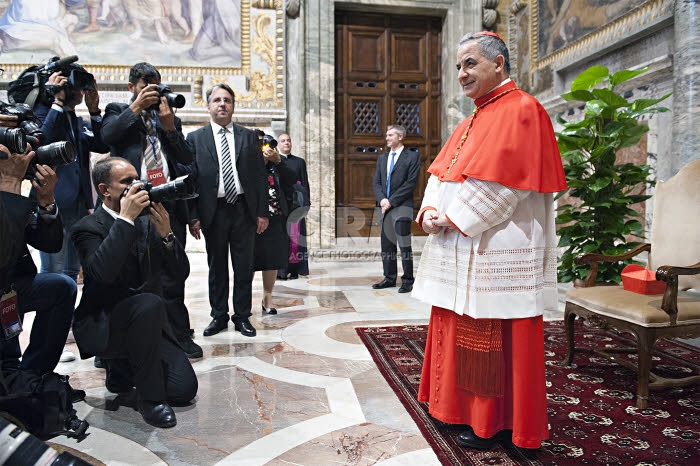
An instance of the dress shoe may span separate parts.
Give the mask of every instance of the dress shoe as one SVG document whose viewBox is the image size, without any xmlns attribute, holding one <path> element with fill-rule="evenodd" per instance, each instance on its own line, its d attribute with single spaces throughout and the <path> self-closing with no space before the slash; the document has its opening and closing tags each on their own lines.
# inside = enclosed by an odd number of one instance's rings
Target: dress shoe
<svg viewBox="0 0 700 466">
<path fill-rule="evenodd" d="M 103 369 L 105 368 L 104 364 L 101 358 L 102 357 L 96 356 L 94 357 L 94 361 L 93 363 L 95 368 Z"/>
<path fill-rule="evenodd" d="M 108 391 L 115 393 L 122 393 L 129 392 L 134 387 L 132 370 L 127 359 L 104 359 L 101 361 L 105 364 L 106 374 L 105 385 Z"/>
<path fill-rule="evenodd" d="M 219 318 L 214 318 L 211 322 L 205 329 L 203 333 L 204 337 L 214 335 L 227 328 L 228 324 L 228 318 L 221 317 Z"/>
<path fill-rule="evenodd" d="M 262 313 L 263 315 L 268 314 L 273 315 L 277 314 L 277 309 L 275 308 L 269 307 L 269 308 L 264 305 L 264 302 L 262 305 Z"/>
<path fill-rule="evenodd" d="M 298 279 L 299 277 L 300 276 L 296 273 L 292 273 L 291 275 L 290 273 L 289 280 L 291 280 Z"/>
<path fill-rule="evenodd" d="M 243 335 L 248 337 L 252 337 L 256 336 L 256 330 L 250 323 L 247 319 L 234 323 L 234 327 L 236 331 L 238 331 Z"/>
<path fill-rule="evenodd" d="M 172 409 L 166 402 L 155 402 L 143 400 L 139 400 L 137 406 L 139 411 L 145 422 L 155 427 L 166 428 L 174 427 L 177 423 L 174 411 Z"/>
<path fill-rule="evenodd" d="M 413 284 L 409 283 L 402 283 L 401 287 L 399 288 L 398 293 L 407 293 L 411 292 L 413 288 Z"/>
<path fill-rule="evenodd" d="M 201 347 L 194 342 L 193 342 L 191 338 L 187 338 L 178 342 L 189 359 L 195 359 L 203 357 L 203 352 Z"/>
<path fill-rule="evenodd" d="M 498 432 L 497 434 L 489 438 L 483 438 L 476 435 L 471 427 L 468 427 L 468 429 L 457 436 L 457 443 L 466 448 L 481 450 L 489 450 L 497 444 L 502 442 L 504 443 L 508 441 L 512 435 L 512 431 L 506 430 Z"/>
<path fill-rule="evenodd" d="M 374 289 L 383 289 L 392 287 L 396 287 L 396 283 L 389 280 L 385 278 L 385 279 L 378 283 L 372 285 L 373 290 Z"/>
</svg>

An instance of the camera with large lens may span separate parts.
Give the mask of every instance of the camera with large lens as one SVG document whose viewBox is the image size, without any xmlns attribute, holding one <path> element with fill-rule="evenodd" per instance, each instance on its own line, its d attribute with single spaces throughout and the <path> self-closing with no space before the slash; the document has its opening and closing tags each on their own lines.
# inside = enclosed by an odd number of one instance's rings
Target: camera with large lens
<svg viewBox="0 0 700 466">
<path fill-rule="evenodd" d="M 167 201 L 190 199 L 197 197 L 198 195 L 195 191 L 194 183 L 190 182 L 189 175 L 184 175 L 174 180 L 154 187 L 151 182 L 144 182 L 140 180 L 136 180 L 128 187 L 124 191 L 122 196 L 126 194 L 135 184 L 141 184 L 140 190 L 147 190 L 151 202 L 161 203 Z M 144 215 L 148 213 L 148 209 L 144 209 L 140 215 Z"/>
<path fill-rule="evenodd" d="M 41 146 L 35 149 L 35 155 L 30 162 L 25 175 L 25 179 L 32 179 L 36 172 L 36 168 L 37 164 L 47 165 L 53 167 L 57 167 L 69 164 L 76 160 L 76 155 L 74 145 L 69 141 L 61 141 Z"/>
<path fill-rule="evenodd" d="M 274 149 L 277 147 L 278 143 L 274 137 L 270 135 L 266 134 L 262 137 L 261 143 L 263 150 L 267 147 Z"/>
<path fill-rule="evenodd" d="M 171 88 L 167 84 L 159 83 L 157 89 L 161 97 L 165 97 L 168 104 L 171 108 L 181 108 L 185 106 L 186 102 L 184 95 L 173 92 Z M 147 110 L 153 110 L 158 111 L 159 107 L 159 104 L 155 104 Z"/>
<path fill-rule="evenodd" d="M 0 127 L 0 144 L 6 146 L 11 153 L 17 153 L 22 154 L 26 152 L 26 142 L 27 144 L 26 134 L 22 128 L 14 128 Z M 4 152 L 0 152 L 0 159 L 6 159 L 8 155 Z"/>
<path fill-rule="evenodd" d="M 23 130 L 26 138 L 25 147 L 20 150 L 13 152 L 18 153 L 24 153 L 26 150 L 26 142 L 29 142 L 34 150 L 45 141 L 45 136 L 41 129 L 42 123 L 34 113 L 29 105 L 22 103 L 9 104 L 4 102 L 0 102 L 0 113 L 17 117 L 17 124 L 18 128 Z"/>
</svg>

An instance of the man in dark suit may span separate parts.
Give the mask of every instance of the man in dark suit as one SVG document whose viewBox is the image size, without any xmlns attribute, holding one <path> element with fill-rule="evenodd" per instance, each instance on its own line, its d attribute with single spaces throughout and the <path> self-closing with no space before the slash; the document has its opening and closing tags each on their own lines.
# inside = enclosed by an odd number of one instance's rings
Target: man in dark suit
<svg viewBox="0 0 700 466">
<path fill-rule="evenodd" d="M 110 146 L 112 156 L 122 157 L 129 161 L 136 169 L 139 179 L 151 182 L 155 186 L 175 179 L 182 174 L 177 164 L 187 164 L 193 161 L 193 155 L 189 148 L 182 132 L 180 119 L 175 116 L 165 97 L 160 95 L 157 87 L 161 80 L 160 72 L 152 65 L 142 62 L 133 66 L 130 71 L 128 87 L 133 96 L 130 104 L 112 103 L 106 106 L 102 132 L 104 142 Z M 163 293 L 167 301 L 168 315 L 173 329 L 178 340 L 190 358 L 200 358 L 203 354 L 201 348 L 192 341 L 188 311 L 184 303 L 185 284 L 174 279 L 169 270 L 163 276 Z M 188 218 L 186 201 L 178 201 L 166 201 L 162 204 L 168 211 L 172 229 L 180 244 L 186 246 L 186 226 Z"/>
<path fill-rule="evenodd" d="M 44 103 L 38 103 L 35 109 L 36 116 L 43 122 L 42 131 L 46 138 L 45 144 L 61 141 L 69 141 L 73 144 L 76 154 L 76 162 L 57 167 L 56 172 L 59 180 L 54 191 L 56 204 L 61 213 L 64 229 L 64 240 L 62 249 L 57 253 L 40 252 L 41 272 L 62 273 L 76 281 L 80 270 L 80 263 L 75 249 L 67 233 L 78 220 L 88 214 L 94 207 L 90 176 L 90 152 L 107 153 L 110 149 L 102 142 L 101 135 L 102 120 L 99 105 L 99 96 L 96 83 L 93 91 L 84 91 L 72 88 L 68 83 L 67 71 L 53 73 L 49 78 L 47 84 L 56 86 L 59 90 L 54 93 L 54 101 L 49 108 Z M 83 95 L 90 114 L 90 121 L 87 122 L 75 114 L 75 107 L 83 101 Z M 68 69 L 85 71 L 83 67 L 75 63 L 70 65 Z"/>
<path fill-rule="evenodd" d="M 190 201 L 190 232 L 196 238 L 200 238 L 200 231 L 204 234 L 209 266 L 209 296 L 212 320 L 204 331 L 204 336 L 212 336 L 228 327 L 228 299 L 229 289 L 228 256 L 230 251 L 234 274 L 233 305 L 234 314 L 231 318 L 237 331 L 246 336 L 255 336 L 257 330 L 250 324 L 255 235 L 263 232 L 268 226 L 268 198 L 265 166 L 258 137 L 255 132 L 232 123 L 235 100 L 234 92 L 228 85 L 218 84 L 207 92 L 208 111 L 211 117 L 211 123 L 187 135 L 187 140 L 195 154 L 195 163 L 190 167 L 196 180 L 199 197 Z"/>
<path fill-rule="evenodd" d="M 374 178 L 374 190 L 377 203 L 381 209 L 383 217 L 381 233 L 381 245 L 384 279 L 380 282 L 373 285 L 373 289 L 382 289 L 396 286 L 397 274 L 397 242 L 401 251 L 403 271 L 402 284 L 398 293 L 406 293 L 412 290 L 414 280 L 411 241 L 411 224 L 414 204 L 413 195 L 417 185 L 420 166 L 420 158 L 417 152 L 404 148 L 403 141 L 406 131 L 404 127 L 397 125 L 391 125 L 387 127 L 386 140 L 389 151 L 379 156 Z"/>
<path fill-rule="evenodd" d="M 176 423 L 175 414 L 168 403 L 187 403 L 195 397 L 198 385 L 193 368 L 171 332 L 166 313 L 166 304 L 162 296 L 161 273 L 168 269 L 180 275 L 172 277 L 184 281 L 189 273 L 189 264 L 183 248 L 172 232 L 168 213 L 161 204 L 151 202 L 141 183 L 131 184 L 139 178 L 136 170 L 126 159 L 108 156 L 98 161 L 93 168 L 93 182 L 102 201 L 94 214 L 83 218 L 74 227 L 72 237 L 80 257 L 84 273 L 84 285 L 80 303 L 76 310 L 73 326 L 74 335 L 83 360 L 97 354 L 106 362 L 107 375 L 106 386 L 112 392 L 127 392 L 135 385 L 138 397 L 137 408 L 146 422 L 157 427 L 173 427 Z M 140 213 L 149 207 L 148 218 Z"/>
<path fill-rule="evenodd" d="M 58 363 L 70 326 L 78 287 L 73 280 L 64 275 L 51 273 L 38 274 L 27 244 L 41 251 L 53 253 L 59 251 L 63 242 L 63 226 L 54 199 L 54 190 L 57 180 L 55 172 L 46 165 L 35 164 L 36 171 L 32 183 L 36 199 L 21 196 L 21 183 L 29 163 L 34 156 L 32 151 L 22 154 L 10 153 L 6 146 L 0 145 L 0 196 L 3 200 L 3 213 L 11 224 L 5 226 L 12 238 L 11 242 L 1 244 L 3 263 L 0 269 L 0 305 L 2 317 L 0 339 L 0 369 L 5 374 L 19 370 L 32 370 L 42 374 L 52 372 Z M 23 314 L 35 310 L 35 315 L 28 346 L 22 356 L 19 339 Z"/>
</svg>

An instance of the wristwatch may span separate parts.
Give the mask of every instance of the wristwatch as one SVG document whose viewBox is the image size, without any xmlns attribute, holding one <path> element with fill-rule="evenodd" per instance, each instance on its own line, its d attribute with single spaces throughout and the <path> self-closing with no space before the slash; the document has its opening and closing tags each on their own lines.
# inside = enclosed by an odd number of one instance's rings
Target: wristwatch
<svg viewBox="0 0 700 466">
<path fill-rule="evenodd" d="M 40 212 L 48 215 L 52 215 L 56 214 L 57 208 L 55 203 L 52 203 L 45 206 L 39 206 Z"/>
<path fill-rule="evenodd" d="M 175 236 L 173 232 L 171 231 L 163 238 L 162 239 L 165 244 L 169 244 L 171 243 L 175 240 Z"/>
</svg>

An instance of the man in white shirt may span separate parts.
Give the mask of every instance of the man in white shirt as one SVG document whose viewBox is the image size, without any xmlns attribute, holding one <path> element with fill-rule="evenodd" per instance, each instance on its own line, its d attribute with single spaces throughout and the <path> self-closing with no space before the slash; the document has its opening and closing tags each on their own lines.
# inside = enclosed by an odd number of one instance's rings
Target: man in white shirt
<svg viewBox="0 0 700 466">
<path fill-rule="evenodd" d="M 227 328 L 229 315 L 228 302 L 229 289 L 228 256 L 230 252 L 234 274 L 233 307 L 234 312 L 232 318 L 235 329 L 245 336 L 253 337 L 257 333 L 249 320 L 251 313 L 252 283 L 254 272 L 254 253 L 255 235 L 264 232 L 268 225 L 268 198 L 266 184 L 267 177 L 261 148 L 257 134 L 252 130 L 233 124 L 232 117 L 235 105 L 235 94 L 227 84 L 217 84 L 207 92 L 208 110 L 212 119 L 209 124 L 189 134 L 186 139 L 195 155 L 194 163 L 189 167 L 196 181 L 198 197 L 189 202 L 190 219 L 189 224 L 191 234 L 198 239 L 204 234 L 209 266 L 209 295 L 212 321 L 203 332 L 204 336 L 214 335 Z"/>
<path fill-rule="evenodd" d="M 399 293 L 406 293 L 412 290 L 414 280 L 411 241 L 411 222 L 413 218 L 414 196 L 420 169 L 420 157 L 417 151 L 405 149 L 403 142 L 406 132 L 405 127 L 398 125 L 387 126 L 386 140 L 389 150 L 378 157 L 374 180 L 374 190 L 377 203 L 381 208 L 383 218 L 381 232 L 381 245 L 384 280 L 373 285 L 373 289 L 382 289 L 396 286 L 397 274 L 397 242 L 401 251 L 403 274 Z"/>
</svg>

